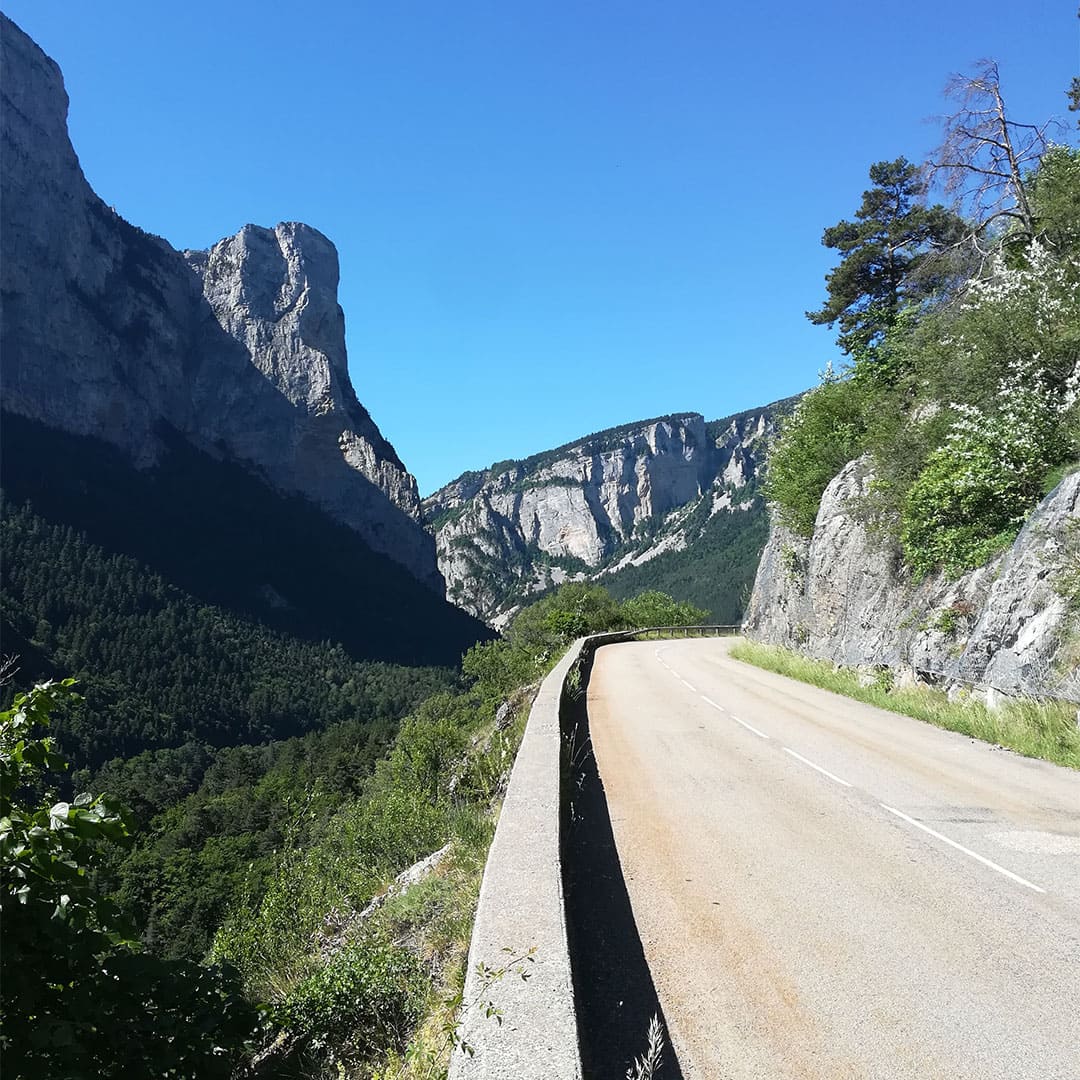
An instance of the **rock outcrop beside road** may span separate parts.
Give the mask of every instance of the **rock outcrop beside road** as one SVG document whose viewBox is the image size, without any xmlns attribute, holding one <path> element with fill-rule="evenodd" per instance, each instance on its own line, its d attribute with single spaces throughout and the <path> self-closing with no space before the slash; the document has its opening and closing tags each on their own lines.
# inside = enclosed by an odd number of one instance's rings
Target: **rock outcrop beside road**
<svg viewBox="0 0 1080 1080">
<path fill-rule="evenodd" d="M 1080 549 L 1080 471 L 1067 476 L 1038 506 L 1011 547 L 985 565 L 953 580 L 938 572 L 917 583 L 901 565 L 896 552 L 869 532 L 857 514 L 857 501 L 867 493 L 873 477 L 865 459 L 849 463 L 826 488 L 811 538 L 798 537 L 775 523 L 764 551 L 746 617 L 746 632 L 757 640 L 796 648 L 816 657 L 851 666 L 887 666 L 898 671 L 943 673 L 946 678 L 986 684 L 1010 694 L 1054 694 L 1080 700 L 1080 627 L 1059 589 L 1068 565 L 1075 565 Z"/>
</svg>

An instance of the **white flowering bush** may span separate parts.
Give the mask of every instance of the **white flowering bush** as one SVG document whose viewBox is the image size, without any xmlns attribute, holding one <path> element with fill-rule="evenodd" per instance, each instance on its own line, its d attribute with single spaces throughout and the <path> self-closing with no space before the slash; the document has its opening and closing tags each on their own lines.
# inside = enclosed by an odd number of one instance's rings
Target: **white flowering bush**
<svg viewBox="0 0 1080 1080">
<path fill-rule="evenodd" d="M 1069 406 L 1069 393 L 1047 381 L 1036 357 L 1026 363 L 1016 365 L 999 383 L 996 411 L 990 414 L 974 404 L 954 404 L 955 420 L 943 446 L 931 453 L 924 469 L 908 492 L 903 515 L 902 542 L 906 559 L 918 576 L 941 564 L 952 574 L 980 564 L 1012 539 L 1040 498 L 1046 473 L 1069 451 L 1061 419 Z"/>
<path fill-rule="evenodd" d="M 1080 260 L 1061 256 L 1047 245 L 1036 241 L 1029 245 L 1019 265 L 1008 265 L 1003 254 L 994 255 L 984 275 L 970 282 L 955 309 L 923 325 L 923 355 L 920 366 L 932 393 L 944 399 L 991 407 L 1003 372 L 1025 366 L 1059 390 L 1072 374 L 1080 357 Z"/>
</svg>

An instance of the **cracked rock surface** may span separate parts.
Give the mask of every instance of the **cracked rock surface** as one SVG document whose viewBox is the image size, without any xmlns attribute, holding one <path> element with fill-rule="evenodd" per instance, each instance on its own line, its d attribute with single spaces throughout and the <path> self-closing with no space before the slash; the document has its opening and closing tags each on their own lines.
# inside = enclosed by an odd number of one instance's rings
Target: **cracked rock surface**
<svg viewBox="0 0 1080 1080">
<path fill-rule="evenodd" d="M 747 633 L 759 641 L 796 648 L 818 658 L 850 666 L 886 666 L 990 685 L 1009 694 L 1055 694 L 1080 701 L 1080 675 L 1069 639 L 1078 629 L 1055 585 L 1079 539 L 1076 524 L 1080 516 L 1080 471 L 1067 476 L 1037 507 L 1010 548 L 986 564 L 952 581 L 939 572 L 915 583 L 894 554 L 869 533 L 854 513 L 855 500 L 867 493 L 873 476 L 865 459 L 850 462 L 827 486 L 811 538 L 797 537 L 775 523 L 761 560 L 745 622 Z"/>
</svg>

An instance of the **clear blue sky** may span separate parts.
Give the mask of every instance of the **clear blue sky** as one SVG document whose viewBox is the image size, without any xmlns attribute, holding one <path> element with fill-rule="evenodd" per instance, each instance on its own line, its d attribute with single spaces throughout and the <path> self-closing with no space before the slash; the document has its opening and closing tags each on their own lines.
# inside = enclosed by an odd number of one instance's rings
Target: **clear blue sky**
<svg viewBox="0 0 1080 1080">
<path fill-rule="evenodd" d="M 351 370 L 359 396 L 427 493 L 462 471 L 553 446 L 602 427 L 674 411 L 696 410 L 711 418 L 785 396 L 810 384 L 834 352 L 830 330 L 810 326 L 802 313 L 819 305 L 832 254 L 820 245 L 821 231 L 856 208 L 870 162 L 902 155 L 918 160 L 934 145 L 944 79 L 982 56 L 997 58 L 1010 111 L 1022 121 L 1066 113 L 1065 88 L 1078 69 L 1077 0 L 911 0 L 898 6 L 847 0 L 818 3 L 466 0 L 308 3 L 3 0 L 3 9 L 61 64 L 71 97 L 71 136 L 91 185 L 126 218 L 180 247 L 205 247 L 249 222 L 305 221 L 324 231 L 339 248 Z"/>
</svg>

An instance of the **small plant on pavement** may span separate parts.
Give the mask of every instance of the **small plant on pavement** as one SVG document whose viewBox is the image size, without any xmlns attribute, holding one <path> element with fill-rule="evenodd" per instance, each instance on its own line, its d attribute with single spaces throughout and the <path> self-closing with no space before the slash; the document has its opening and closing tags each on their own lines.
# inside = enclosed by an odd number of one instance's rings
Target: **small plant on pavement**
<svg viewBox="0 0 1080 1080">
<path fill-rule="evenodd" d="M 644 1054 L 640 1057 L 627 1069 L 626 1080 L 653 1080 L 660 1066 L 664 1041 L 663 1029 L 658 1016 L 654 1014 L 650 1022 L 648 1032 L 648 1043 Z"/>
</svg>

